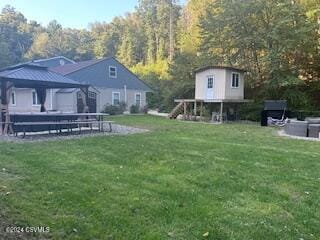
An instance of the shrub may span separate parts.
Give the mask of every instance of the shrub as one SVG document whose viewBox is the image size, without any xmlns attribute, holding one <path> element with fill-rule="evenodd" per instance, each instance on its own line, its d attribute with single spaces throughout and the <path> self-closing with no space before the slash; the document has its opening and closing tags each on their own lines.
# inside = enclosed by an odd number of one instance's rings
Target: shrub
<svg viewBox="0 0 320 240">
<path fill-rule="evenodd" d="M 240 119 L 243 120 L 257 121 L 256 122 L 260 121 L 261 117 L 261 112 L 263 109 L 263 104 L 258 102 L 259 103 L 248 103 L 241 106 L 239 110 Z"/>
<path fill-rule="evenodd" d="M 146 114 L 147 114 L 149 110 L 148 106 L 144 106 L 142 110 L 143 113 Z"/>
<path fill-rule="evenodd" d="M 113 105 L 107 104 L 105 105 L 103 111 L 101 112 L 106 113 L 112 115 L 116 115 L 123 114 L 123 112 L 124 112 L 126 108 L 126 104 L 123 102 L 122 102 L 118 105 Z"/>
<path fill-rule="evenodd" d="M 139 106 L 135 105 L 132 105 L 130 108 L 130 112 L 131 114 L 135 114 L 140 112 L 140 110 Z"/>
</svg>

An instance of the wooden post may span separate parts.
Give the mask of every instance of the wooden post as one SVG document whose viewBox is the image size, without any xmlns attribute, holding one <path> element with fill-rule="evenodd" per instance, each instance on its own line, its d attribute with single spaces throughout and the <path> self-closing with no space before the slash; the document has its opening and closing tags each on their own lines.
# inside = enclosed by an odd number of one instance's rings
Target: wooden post
<svg viewBox="0 0 320 240">
<path fill-rule="evenodd" d="M 220 123 L 223 123 L 223 101 L 221 101 L 220 108 Z"/>
<path fill-rule="evenodd" d="M 203 101 L 201 101 L 200 110 L 200 121 L 202 121 L 203 109 Z"/>
<path fill-rule="evenodd" d="M 197 102 L 195 99 L 194 106 L 194 112 L 195 122 L 197 119 Z"/>
<path fill-rule="evenodd" d="M 83 113 L 88 113 L 89 111 L 88 102 L 89 104 L 89 91 L 88 87 L 86 88 L 81 88 L 81 90 L 84 94 L 83 102 L 84 106 Z"/>
<path fill-rule="evenodd" d="M 13 84 L 9 85 L 8 81 L 2 81 L 1 84 L 1 125 L 1 130 L 0 134 L 2 135 L 6 135 L 12 133 L 13 131 L 10 119 L 9 106 L 11 91 Z M 4 117 L 4 121 L 3 123 L 3 119 Z"/>
<path fill-rule="evenodd" d="M 185 101 L 183 102 L 184 104 L 184 108 L 183 119 L 186 120 L 186 117 L 187 105 Z"/>
</svg>

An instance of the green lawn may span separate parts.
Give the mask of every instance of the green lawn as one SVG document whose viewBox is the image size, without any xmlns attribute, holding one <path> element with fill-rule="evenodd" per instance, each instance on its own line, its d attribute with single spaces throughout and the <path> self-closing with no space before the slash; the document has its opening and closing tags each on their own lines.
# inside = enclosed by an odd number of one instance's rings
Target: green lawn
<svg viewBox="0 0 320 240">
<path fill-rule="evenodd" d="M 50 234 L 33 236 L 57 239 L 243 239 L 320 239 L 320 142 L 309 142 L 278 137 L 274 130 L 253 125 L 228 124 L 224 125 L 213 125 L 197 123 L 186 123 L 147 116 L 113 117 L 116 122 L 150 129 L 150 132 L 128 136 L 96 137 L 56 142 L 51 142 L 16 144 L 0 143 L 0 212 L 2 225 L 11 224 L 21 226 L 50 226 Z"/>
</svg>

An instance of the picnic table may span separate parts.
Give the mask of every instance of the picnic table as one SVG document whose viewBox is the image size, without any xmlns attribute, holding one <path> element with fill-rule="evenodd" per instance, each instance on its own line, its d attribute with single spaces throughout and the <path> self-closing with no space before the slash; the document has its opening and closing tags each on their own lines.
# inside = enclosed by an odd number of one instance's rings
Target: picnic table
<svg viewBox="0 0 320 240">
<path fill-rule="evenodd" d="M 66 129 L 72 132 L 72 129 L 77 128 L 79 129 L 79 133 L 81 133 L 81 127 L 88 127 L 93 131 L 93 125 L 97 125 L 99 131 L 104 131 L 104 124 L 108 124 L 111 132 L 112 130 L 112 121 L 105 121 L 104 118 L 105 116 L 109 116 L 109 114 L 101 113 L 65 113 L 52 112 L 48 113 L 14 113 L 10 114 L 13 131 L 17 136 L 19 132 L 23 132 L 23 135 L 25 138 L 26 132 L 34 132 L 49 131 L 49 134 L 53 129 L 62 133 L 62 129 Z"/>
</svg>

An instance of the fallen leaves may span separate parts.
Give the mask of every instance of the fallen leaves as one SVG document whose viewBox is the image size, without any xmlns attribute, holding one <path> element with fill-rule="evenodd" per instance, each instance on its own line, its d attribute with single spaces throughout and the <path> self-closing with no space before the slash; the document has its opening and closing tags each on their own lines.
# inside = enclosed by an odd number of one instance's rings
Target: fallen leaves
<svg viewBox="0 0 320 240">
<path fill-rule="evenodd" d="M 207 232 L 202 235 L 204 237 L 208 237 L 209 236 L 209 232 Z"/>
</svg>

